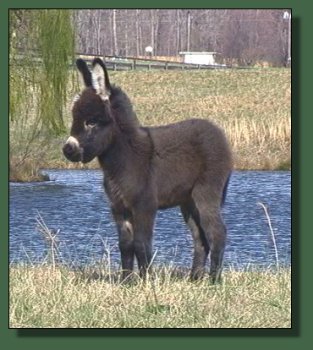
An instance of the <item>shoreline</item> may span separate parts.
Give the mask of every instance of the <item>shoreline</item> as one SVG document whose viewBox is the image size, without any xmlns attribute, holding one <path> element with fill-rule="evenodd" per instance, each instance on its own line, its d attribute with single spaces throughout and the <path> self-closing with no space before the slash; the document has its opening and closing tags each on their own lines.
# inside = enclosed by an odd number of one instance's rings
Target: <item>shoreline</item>
<svg viewBox="0 0 313 350">
<path fill-rule="evenodd" d="M 22 179 L 17 177 L 9 177 L 9 183 L 20 183 L 41 182 L 46 182 L 55 181 L 50 179 L 48 174 L 42 173 L 42 171 L 47 170 L 74 170 L 72 171 L 79 170 L 101 170 L 101 168 L 95 165 L 80 165 L 74 166 L 70 165 L 65 167 L 59 166 L 53 166 L 49 167 L 49 166 L 39 169 L 37 175 L 32 174 L 32 175 L 28 177 L 24 175 Z M 233 171 L 291 171 L 291 166 L 282 167 L 284 166 L 279 166 L 275 168 L 234 168 Z"/>
</svg>

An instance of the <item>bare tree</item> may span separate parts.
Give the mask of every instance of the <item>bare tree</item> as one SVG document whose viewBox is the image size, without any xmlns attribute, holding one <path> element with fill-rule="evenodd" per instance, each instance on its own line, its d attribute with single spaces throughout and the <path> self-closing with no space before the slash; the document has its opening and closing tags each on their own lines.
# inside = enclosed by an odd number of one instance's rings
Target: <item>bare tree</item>
<svg viewBox="0 0 313 350">
<path fill-rule="evenodd" d="M 117 45 L 117 41 L 116 24 L 116 11 L 114 8 L 112 11 L 112 32 L 113 50 L 113 55 L 117 55 L 118 50 Z"/>
<path fill-rule="evenodd" d="M 136 55 L 139 56 L 140 52 L 140 33 L 139 18 L 140 10 L 136 10 Z"/>
<path fill-rule="evenodd" d="M 176 51 L 178 54 L 181 50 L 181 20 L 180 11 L 178 8 L 176 11 L 176 21 L 175 25 L 176 29 Z"/>
<path fill-rule="evenodd" d="M 190 44 L 191 28 L 191 14 L 189 10 L 187 13 L 187 51 L 190 51 Z"/>
<path fill-rule="evenodd" d="M 252 10 L 238 9 L 203 9 L 199 10 L 177 9 L 171 10 L 165 9 L 143 10 L 138 9 L 119 10 L 114 9 L 110 10 L 76 10 L 73 19 L 76 27 L 77 51 L 88 53 L 101 54 L 127 55 L 136 56 L 142 55 L 146 46 L 152 46 L 155 55 L 177 56 L 180 50 L 209 51 L 216 51 L 221 53 L 223 57 L 240 62 L 242 64 L 253 64 L 257 61 L 264 60 L 278 65 L 284 63 L 286 58 L 288 45 L 288 23 L 283 20 L 283 10 L 261 9 Z"/>
</svg>

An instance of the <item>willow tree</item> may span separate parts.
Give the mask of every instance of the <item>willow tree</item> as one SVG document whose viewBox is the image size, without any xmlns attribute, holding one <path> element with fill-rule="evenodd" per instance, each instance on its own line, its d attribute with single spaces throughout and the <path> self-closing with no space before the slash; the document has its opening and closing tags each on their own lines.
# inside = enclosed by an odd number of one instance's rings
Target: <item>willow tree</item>
<svg viewBox="0 0 313 350">
<path fill-rule="evenodd" d="M 21 174 L 25 174 L 28 179 L 36 174 L 37 168 L 43 165 L 50 143 L 65 131 L 65 118 L 68 93 L 73 86 L 71 76 L 70 65 L 73 61 L 74 53 L 74 33 L 70 10 L 10 10 L 10 147 L 10 160 L 11 178 L 21 178 Z"/>
</svg>

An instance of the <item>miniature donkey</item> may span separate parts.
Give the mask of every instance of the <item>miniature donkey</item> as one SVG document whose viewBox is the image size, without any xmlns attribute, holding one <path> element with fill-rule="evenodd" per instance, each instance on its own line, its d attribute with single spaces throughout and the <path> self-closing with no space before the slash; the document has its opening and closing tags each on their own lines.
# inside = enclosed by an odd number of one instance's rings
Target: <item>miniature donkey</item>
<svg viewBox="0 0 313 350">
<path fill-rule="evenodd" d="M 120 88 L 110 84 L 108 74 L 105 65 L 101 59 L 95 58 L 90 71 L 85 61 L 78 59 L 76 63 L 84 81 L 85 87 L 74 103 L 72 112 L 73 119 L 70 135 L 62 150 L 69 161 L 86 163 L 97 157 L 104 174 L 104 187 L 111 204 L 112 213 L 117 226 L 123 273 L 123 278 L 127 278 L 132 271 L 136 256 L 140 273 L 144 277 L 151 263 L 152 255 L 152 239 L 154 222 L 157 210 L 176 206 L 180 206 L 185 221 L 192 232 L 194 243 L 194 253 L 191 274 L 191 279 L 197 279 L 203 276 L 206 261 L 210 251 L 210 277 L 213 282 L 220 280 L 226 236 L 226 230 L 222 220 L 220 210 L 225 198 L 228 182 L 232 169 L 232 153 L 222 130 L 207 120 L 191 119 L 169 125 L 156 127 L 144 127 L 140 125 L 129 99 Z"/>
</svg>

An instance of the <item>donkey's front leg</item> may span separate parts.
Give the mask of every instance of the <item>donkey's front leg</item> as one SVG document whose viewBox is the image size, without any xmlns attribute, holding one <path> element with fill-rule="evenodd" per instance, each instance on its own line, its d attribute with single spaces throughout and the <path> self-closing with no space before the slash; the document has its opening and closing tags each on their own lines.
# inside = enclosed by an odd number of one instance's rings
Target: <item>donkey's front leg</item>
<svg viewBox="0 0 313 350">
<path fill-rule="evenodd" d="M 112 213 L 114 217 L 116 223 L 119 236 L 119 247 L 121 255 L 122 268 L 123 272 L 123 280 L 127 280 L 132 272 L 133 271 L 134 263 L 135 252 L 134 247 L 134 238 L 132 220 L 130 213 L 124 209 L 125 210 L 117 210 L 112 207 Z"/>
<path fill-rule="evenodd" d="M 136 208 L 133 218 L 134 218 L 134 249 L 138 264 L 140 275 L 143 279 L 146 277 L 148 269 L 150 266 L 152 258 L 152 241 L 154 221 L 156 213 L 156 208 L 144 208 Z"/>
</svg>

